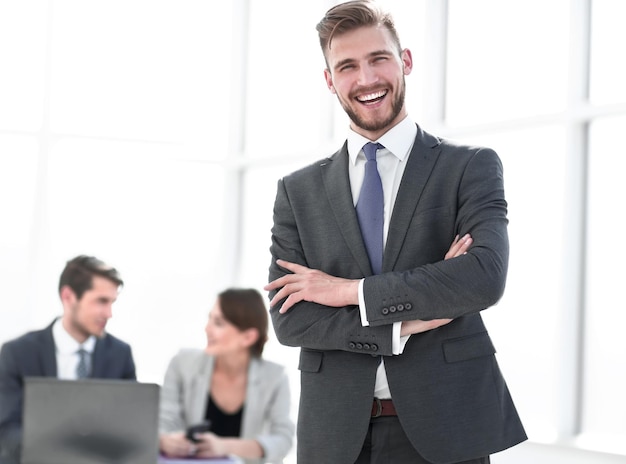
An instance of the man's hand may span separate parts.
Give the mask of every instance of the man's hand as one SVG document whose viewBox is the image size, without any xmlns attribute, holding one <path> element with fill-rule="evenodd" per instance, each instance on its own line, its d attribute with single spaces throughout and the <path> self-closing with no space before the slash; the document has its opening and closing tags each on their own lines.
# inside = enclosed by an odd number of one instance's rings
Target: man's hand
<svg viewBox="0 0 626 464">
<path fill-rule="evenodd" d="M 473 242 L 473 240 L 470 234 L 465 234 L 461 239 L 458 235 L 456 236 L 444 258 L 446 260 L 466 254 L 467 251 Z"/>
<path fill-rule="evenodd" d="M 301 265 L 279 259 L 275 262 L 283 268 L 293 272 L 271 282 L 264 287 L 267 292 L 280 288 L 270 303 L 271 307 L 275 305 L 281 300 L 286 298 L 279 312 L 284 314 L 294 305 L 301 301 L 308 301 L 331 307 L 339 307 L 358 304 L 358 280 L 354 280 L 335 277 L 318 270 L 311 269 Z"/>
<path fill-rule="evenodd" d="M 435 319 L 427 321 L 421 320 L 415 320 L 403 321 L 401 327 L 400 336 L 412 335 L 428 331 L 437 328 L 441 326 L 446 325 L 454 319 Z"/>
</svg>

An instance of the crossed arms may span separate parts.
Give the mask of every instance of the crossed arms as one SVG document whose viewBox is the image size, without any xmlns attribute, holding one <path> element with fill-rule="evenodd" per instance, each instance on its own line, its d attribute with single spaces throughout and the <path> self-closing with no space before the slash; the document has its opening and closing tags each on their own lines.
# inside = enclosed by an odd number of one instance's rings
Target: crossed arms
<svg viewBox="0 0 626 464">
<path fill-rule="evenodd" d="M 278 305 L 281 300 L 285 299 L 279 310 L 279 314 L 284 314 L 300 301 L 306 301 L 330 307 L 338 308 L 346 306 L 359 304 L 358 291 L 359 279 L 346 279 L 330 275 L 322 271 L 309 268 L 305 266 L 278 259 L 277 264 L 281 267 L 291 272 L 274 280 L 263 288 L 268 291 L 276 291 L 270 303 L 272 307 Z M 416 334 L 442 326 L 453 320 L 445 317 L 444 319 L 422 320 L 411 320 L 402 322 L 401 336 Z M 444 258 L 445 260 L 454 258 L 465 254 L 473 242 L 470 234 L 466 234 L 462 237 L 456 236 Z"/>
</svg>

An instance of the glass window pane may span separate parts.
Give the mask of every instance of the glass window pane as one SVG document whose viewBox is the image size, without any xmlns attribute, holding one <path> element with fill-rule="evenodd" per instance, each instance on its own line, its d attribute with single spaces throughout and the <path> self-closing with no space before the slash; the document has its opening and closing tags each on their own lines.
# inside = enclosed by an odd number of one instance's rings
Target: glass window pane
<svg viewBox="0 0 626 464">
<path fill-rule="evenodd" d="M 29 244 L 30 234 L 30 229 L 33 219 L 33 209 L 37 192 L 37 184 L 39 145 L 34 137 L 4 135 L 0 135 L 0 216 L 3 224 L 1 235 L 0 247 L 9 246 L 24 247 Z"/>
<path fill-rule="evenodd" d="M 611 0 L 592 0 L 591 79 L 590 97 L 595 104 L 608 104 L 620 102 L 626 102 L 626 68 L 623 63 L 623 46 L 626 42 L 626 29 L 623 25 L 626 14 L 626 2 Z"/>
<path fill-rule="evenodd" d="M 210 138 L 212 151 L 204 155 L 213 158 L 226 156 L 230 79 L 227 72 L 215 72 L 230 69 L 230 41 L 232 20 L 231 3 L 189 0 L 182 2 L 155 2 L 148 0 L 93 2 L 68 0 L 53 3 L 51 99 L 51 127 L 54 132 L 106 137 L 184 142 Z"/>
<path fill-rule="evenodd" d="M 0 135 L 0 216 L 2 223 L 0 231 L 0 293 L 3 299 L 0 310 L 0 343 L 4 340 L 21 334 L 29 324 L 32 314 L 29 309 L 32 305 L 32 293 L 27 291 L 31 276 L 27 273 L 33 257 L 34 227 L 34 207 L 38 191 L 38 160 L 39 146 L 35 138 L 18 136 Z"/>
<path fill-rule="evenodd" d="M 290 0 L 267 0 L 250 3 L 249 58 L 247 73 L 247 86 L 246 142 L 248 156 L 253 157 L 290 154 L 315 147 L 308 146 L 302 147 L 303 141 L 312 141 L 314 145 L 321 142 L 320 138 L 326 136 L 328 121 L 327 110 L 330 93 L 326 85 L 323 72 L 325 66 L 315 27 L 325 12 L 325 6 L 317 2 L 294 2 Z M 286 14 L 291 20 L 281 22 L 279 27 L 269 27 Z"/>
<path fill-rule="evenodd" d="M 449 27 L 447 115 L 447 122 L 452 125 L 470 125 L 511 118 L 562 111 L 566 102 L 568 60 L 569 4 L 568 0 L 511 2 L 499 0 L 449 0 Z"/>
<path fill-rule="evenodd" d="M 626 400 L 624 394 L 626 390 L 626 380 L 623 368 L 626 357 L 626 342 L 623 335 L 623 328 L 626 323 L 623 300 L 624 273 L 623 264 L 626 260 L 626 249 L 620 245 L 620 236 L 626 228 L 626 220 L 623 213 L 623 200 L 626 196 L 626 185 L 623 180 L 623 174 L 626 169 L 626 158 L 615 147 L 620 145 L 623 129 L 626 125 L 626 116 L 595 121 L 591 127 L 590 145 L 587 250 L 587 278 L 585 334 L 585 361 L 583 430 L 599 437 L 612 437 L 615 441 L 623 444 L 623 438 L 626 433 Z M 626 453 L 626 447 L 622 445 L 622 452 Z"/>
<path fill-rule="evenodd" d="M 273 223 L 273 209 L 278 180 L 293 171 L 312 161 L 297 158 L 292 161 L 260 167 L 251 167 L 244 174 L 244 194 L 242 200 L 242 236 L 241 247 L 242 265 L 239 271 L 239 280 L 244 283 L 262 288 L 267 282 L 271 256 L 269 250 L 271 243 L 271 230 Z"/>
<path fill-rule="evenodd" d="M 27 0 L 23 1 L 0 1 L 0 129 L 33 131 L 41 127 L 44 108 L 43 94 L 45 86 L 46 26 L 48 0 Z"/>
</svg>

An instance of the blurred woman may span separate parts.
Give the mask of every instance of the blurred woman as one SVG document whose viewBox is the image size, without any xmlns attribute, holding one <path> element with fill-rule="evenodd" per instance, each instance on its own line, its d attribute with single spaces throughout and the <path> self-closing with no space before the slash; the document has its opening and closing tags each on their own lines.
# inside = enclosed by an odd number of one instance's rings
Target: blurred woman
<svg viewBox="0 0 626 464">
<path fill-rule="evenodd" d="M 262 295 L 255 289 L 229 289 L 220 293 L 209 315 L 206 327 L 207 344 L 204 350 L 182 350 L 169 362 L 161 392 L 160 417 L 160 452 L 169 457 L 193 457 L 203 458 L 232 455 L 245 459 L 247 463 L 281 462 L 292 446 L 295 426 L 290 417 L 290 393 L 288 379 L 283 366 L 263 359 L 261 355 L 268 336 L 268 316 Z M 204 423 L 210 423 L 207 431 L 186 433 L 189 428 Z"/>
</svg>

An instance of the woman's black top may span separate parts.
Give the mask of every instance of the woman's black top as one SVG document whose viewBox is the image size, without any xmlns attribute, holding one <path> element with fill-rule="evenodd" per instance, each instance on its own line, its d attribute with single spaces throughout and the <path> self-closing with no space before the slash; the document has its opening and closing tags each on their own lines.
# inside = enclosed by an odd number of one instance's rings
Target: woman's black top
<svg viewBox="0 0 626 464">
<path fill-rule="evenodd" d="M 205 418 L 209 420 L 211 424 L 210 431 L 218 436 L 229 437 L 239 437 L 241 433 L 241 425 L 243 409 L 243 405 L 239 410 L 232 414 L 225 413 L 214 403 L 210 394 L 209 395 Z"/>
</svg>

